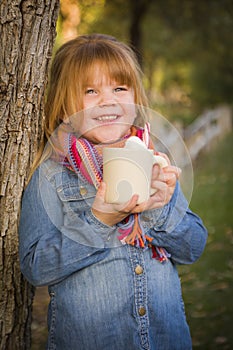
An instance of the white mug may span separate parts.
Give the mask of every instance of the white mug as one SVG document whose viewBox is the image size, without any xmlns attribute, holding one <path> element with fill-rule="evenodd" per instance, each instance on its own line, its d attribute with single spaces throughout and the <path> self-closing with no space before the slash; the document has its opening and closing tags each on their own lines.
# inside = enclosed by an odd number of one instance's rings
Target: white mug
<svg viewBox="0 0 233 350">
<path fill-rule="evenodd" d="M 135 194 L 139 195 L 138 204 L 139 204 L 149 199 L 150 195 L 155 192 L 155 189 L 151 189 L 151 178 L 153 165 L 157 163 L 162 167 L 167 165 L 166 161 L 163 157 L 155 155 L 154 154 L 153 150 L 145 149 L 110 148 L 103 148 L 103 180 L 106 184 L 106 192 L 105 201 L 108 203 L 125 203 Z"/>
</svg>

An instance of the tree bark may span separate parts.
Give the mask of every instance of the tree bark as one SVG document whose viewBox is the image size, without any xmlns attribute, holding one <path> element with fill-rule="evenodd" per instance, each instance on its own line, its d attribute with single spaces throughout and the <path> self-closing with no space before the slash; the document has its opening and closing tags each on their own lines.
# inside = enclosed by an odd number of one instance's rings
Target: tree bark
<svg viewBox="0 0 233 350">
<path fill-rule="evenodd" d="M 20 210 L 21 198 L 29 168 L 36 152 L 41 137 L 43 121 L 43 104 L 49 63 L 55 38 L 55 30 L 59 7 L 59 0 L 2 0 L 0 4 L 0 35 L 1 39 L 0 62 L 0 176 L 0 261 L 0 349 L 9 350 L 30 349 L 30 330 L 33 289 L 25 280 L 20 273 L 18 254 L 18 234 L 17 229 Z"/>
</svg>

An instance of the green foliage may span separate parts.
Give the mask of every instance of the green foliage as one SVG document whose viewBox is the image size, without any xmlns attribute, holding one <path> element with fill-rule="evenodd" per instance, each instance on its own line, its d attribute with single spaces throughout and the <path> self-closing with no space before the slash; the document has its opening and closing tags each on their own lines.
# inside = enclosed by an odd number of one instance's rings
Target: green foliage
<svg viewBox="0 0 233 350">
<path fill-rule="evenodd" d="M 227 67 L 221 67 L 217 64 L 210 64 L 209 66 L 207 61 L 201 65 L 193 67 L 190 77 L 190 82 L 192 90 L 191 93 L 191 98 L 199 102 L 199 104 L 203 107 L 207 105 L 212 106 L 222 103 L 227 103 L 231 104 L 232 102 L 233 83 L 230 70 L 227 73 Z"/>
<path fill-rule="evenodd" d="M 119 0 L 115 0 L 111 1 L 107 0 L 80 0 L 79 4 L 81 11 L 81 22 L 79 26 L 79 32 L 83 34 L 88 33 L 102 33 L 111 35 L 115 36 L 120 40 L 128 41 L 129 33 L 129 1 Z"/>
<path fill-rule="evenodd" d="M 180 90 L 182 99 L 178 98 L 173 104 L 176 110 L 179 103 L 185 110 L 188 106 L 193 110 L 198 109 L 208 106 L 214 106 L 220 103 L 232 103 L 233 85 L 233 48 L 232 44 L 233 34 L 233 3 L 228 0 L 219 1 L 217 0 L 207 0 L 200 2 L 189 0 L 185 1 L 167 0 L 166 2 L 158 0 L 152 3 L 143 24 L 144 40 L 143 45 L 143 49 L 145 60 L 145 70 L 152 71 L 158 70 L 158 63 L 163 65 L 163 79 L 159 86 L 155 80 L 150 81 L 150 85 L 166 98 L 165 104 L 171 102 L 171 93 L 169 97 L 169 92 L 174 92 L 174 87 L 178 93 Z M 149 67 L 151 64 L 153 68 Z"/>
</svg>

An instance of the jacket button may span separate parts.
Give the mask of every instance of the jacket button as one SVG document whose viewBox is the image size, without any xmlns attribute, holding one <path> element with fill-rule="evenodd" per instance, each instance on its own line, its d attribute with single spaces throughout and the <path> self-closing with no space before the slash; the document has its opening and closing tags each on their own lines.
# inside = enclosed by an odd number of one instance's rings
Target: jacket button
<svg viewBox="0 0 233 350">
<path fill-rule="evenodd" d="M 88 191 L 87 190 L 85 187 L 80 187 L 79 191 L 81 195 L 81 196 L 86 195 Z"/>
<path fill-rule="evenodd" d="M 139 265 L 137 265 L 135 269 L 135 273 L 138 275 L 142 274 L 143 272 L 143 268 Z"/>
<path fill-rule="evenodd" d="M 138 312 L 140 316 L 144 316 L 146 314 L 146 310 L 145 307 L 140 307 L 138 310 Z"/>
</svg>

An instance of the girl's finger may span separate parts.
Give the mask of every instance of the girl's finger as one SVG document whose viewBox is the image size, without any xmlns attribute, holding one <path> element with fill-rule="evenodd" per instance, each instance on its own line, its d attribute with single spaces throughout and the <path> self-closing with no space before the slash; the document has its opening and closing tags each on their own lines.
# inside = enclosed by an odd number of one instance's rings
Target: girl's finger
<svg viewBox="0 0 233 350">
<path fill-rule="evenodd" d="M 139 197 L 136 193 L 135 195 L 133 195 L 129 201 L 123 204 L 116 205 L 115 207 L 119 212 L 126 213 L 131 213 L 132 210 L 137 206 L 137 202 Z"/>
<path fill-rule="evenodd" d="M 173 166 L 169 166 L 163 169 L 164 174 L 165 173 L 172 173 L 176 175 L 177 179 L 180 177 L 182 171 L 179 167 Z"/>
<path fill-rule="evenodd" d="M 165 160 L 167 161 L 168 167 L 171 163 L 169 158 L 165 153 L 159 152 L 157 152 L 156 150 L 155 155 L 158 155 L 164 158 L 165 158 Z"/>
</svg>

